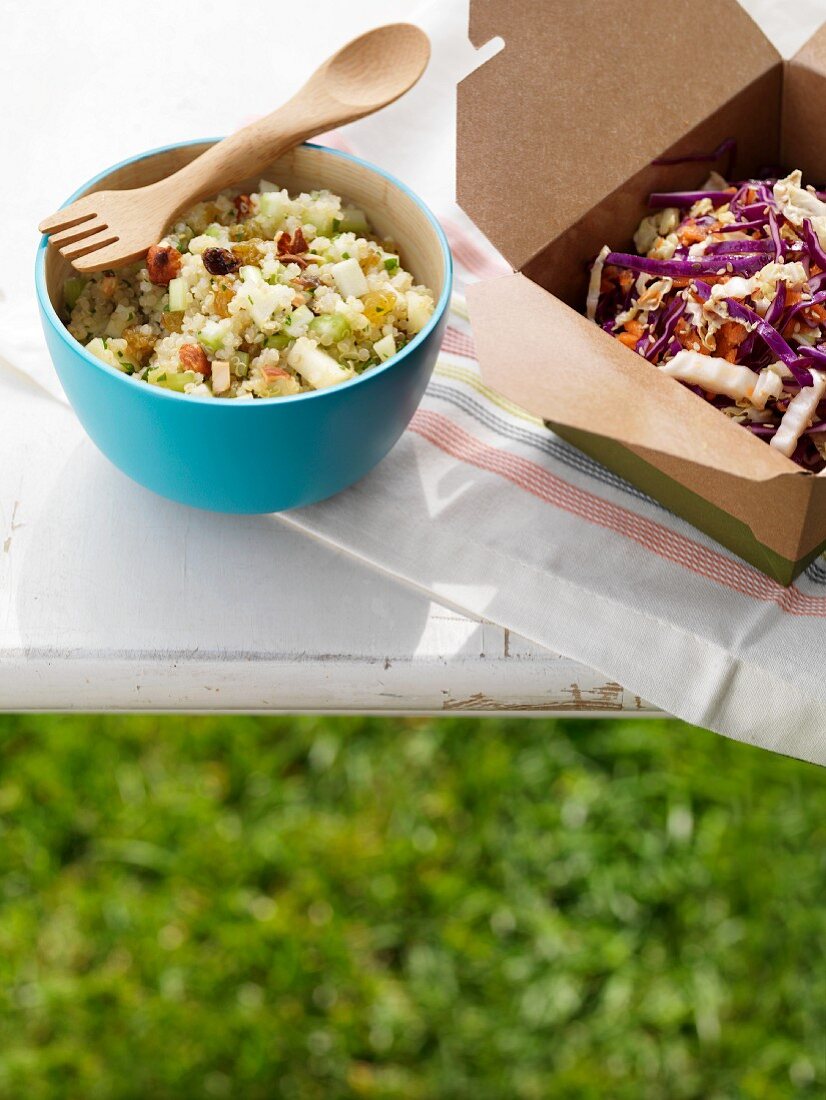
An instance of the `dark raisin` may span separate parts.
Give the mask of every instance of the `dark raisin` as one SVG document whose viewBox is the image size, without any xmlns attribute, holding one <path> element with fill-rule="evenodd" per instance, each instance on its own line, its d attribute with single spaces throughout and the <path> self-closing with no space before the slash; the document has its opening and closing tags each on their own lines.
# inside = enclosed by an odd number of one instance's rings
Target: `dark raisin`
<svg viewBox="0 0 826 1100">
<path fill-rule="evenodd" d="M 235 272 L 239 269 L 240 264 L 229 250 L 218 247 L 212 247 L 204 250 L 202 257 L 206 269 L 211 275 L 223 276 Z"/>
</svg>

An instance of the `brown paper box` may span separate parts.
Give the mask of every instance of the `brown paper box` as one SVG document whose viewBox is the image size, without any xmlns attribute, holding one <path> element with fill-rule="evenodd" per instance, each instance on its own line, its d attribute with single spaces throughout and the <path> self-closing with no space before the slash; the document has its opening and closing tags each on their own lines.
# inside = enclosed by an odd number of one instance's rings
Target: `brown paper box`
<svg viewBox="0 0 826 1100">
<path fill-rule="evenodd" d="M 725 172 L 727 164 L 656 165 L 655 161 L 714 149 L 731 136 L 738 142 L 731 178 L 747 178 L 772 165 L 803 169 L 805 182 L 826 183 L 826 27 L 786 63 L 735 0 L 642 0 L 619 6 L 612 0 L 509 0 L 471 0 L 470 38 L 477 47 L 500 35 L 505 48 L 458 86 L 458 200 L 512 265 L 514 274 L 472 286 L 467 297 L 485 382 L 542 419 L 554 430 L 781 583 L 788 584 L 826 545 L 826 477 L 804 471 L 584 318 L 588 263 L 603 245 L 628 251 L 650 192 L 700 187 L 713 166 Z"/>
</svg>

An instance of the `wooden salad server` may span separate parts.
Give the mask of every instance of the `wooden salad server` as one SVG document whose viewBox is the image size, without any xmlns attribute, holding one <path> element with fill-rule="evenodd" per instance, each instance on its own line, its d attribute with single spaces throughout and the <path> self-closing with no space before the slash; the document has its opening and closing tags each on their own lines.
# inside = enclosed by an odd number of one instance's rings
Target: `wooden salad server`
<svg viewBox="0 0 826 1100">
<path fill-rule="evenodd" d="M 427 34 L 412 24 L 399 23 L 376 28 L 351 41 L 320 66 L 293 98 L 269 115 L 250 124 L 216 144 L 168 178 L 135 189 L 100 191 L 87 194 L 40 222 L 39 231 L 50 236 L 50 241 L 78 271 L 86 273 L 121 266 L 141 258 L 182 212 L 195 203 L 262 171 L 282 154 L 308 138 L 370 114 L 395 101 L 417 82 L 429 62 L 430 46 Z"/>
</svg>

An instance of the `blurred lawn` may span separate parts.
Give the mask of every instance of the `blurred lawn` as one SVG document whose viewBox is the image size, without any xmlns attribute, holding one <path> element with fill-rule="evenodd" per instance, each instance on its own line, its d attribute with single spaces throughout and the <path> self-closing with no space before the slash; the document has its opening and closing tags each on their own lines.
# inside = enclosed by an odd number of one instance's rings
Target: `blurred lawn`
<svg viewBox="0 0 826 1100">
<path fill-rule="evenodd" d="M 824 1096 L 824 861 L 826 772 L 669 722 L 331 719 L 0 717 L 0 1095 L 4 1098 L 221 1098 L 309 1100 L 345 1097 L 478 1100 L 718 1100 Z"/>
</svg>

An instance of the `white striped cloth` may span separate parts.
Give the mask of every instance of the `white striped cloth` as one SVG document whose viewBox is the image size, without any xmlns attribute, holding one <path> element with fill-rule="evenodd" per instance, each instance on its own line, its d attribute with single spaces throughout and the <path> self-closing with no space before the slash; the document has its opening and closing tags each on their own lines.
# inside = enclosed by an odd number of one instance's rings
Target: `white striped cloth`
<svg viewBox="0 0 826 1100">
<path fill-rule="evenodd" d="M 507 267 L 433 181 L 440 163 L 440 179 L 449 174 L 442 150 L 453 140 L 447 112 L 440 114 L 443 142 L 434 139 L 432 113 L 426 132 L 417 130 L 418 105 L 409 111 L 410 135 L 403 150 L 390 143 L 381 116 L 349 129 L 347 145 L 393 169 L 437 202 L 457 261 L 457 285 L 448 332 L 430 387 L 411 427 L 389 457 L 362 483 L 333 500 L 291 515 L 289 521 L 465 610 L 487 618 L 597 668 L 635 693 L 690 722 L 777 751 L 826 764 L 826 681 L 819 666 L 826 663 L 826 567 L 820 559 L 789 589 L 777 584 L 545 429 L 541 423 L 485 387 L 480 378 L 462 293 L 466 280 L 502 273 Z M 464 14 L 436 5 L 423 9 L 421 21 L 434 40 L 437 71 L 416 94 L 432 102 L 450 100 L 444 82 L 448 56 L 455 58 L 453 78 L 471 67 L 463 51 Z M 789 4 L 754 0 L 747 5 L 788 53 L 800 46 L 826 12 L 800 2 L 798 20 L 789 19 Z"/>
</svg>

